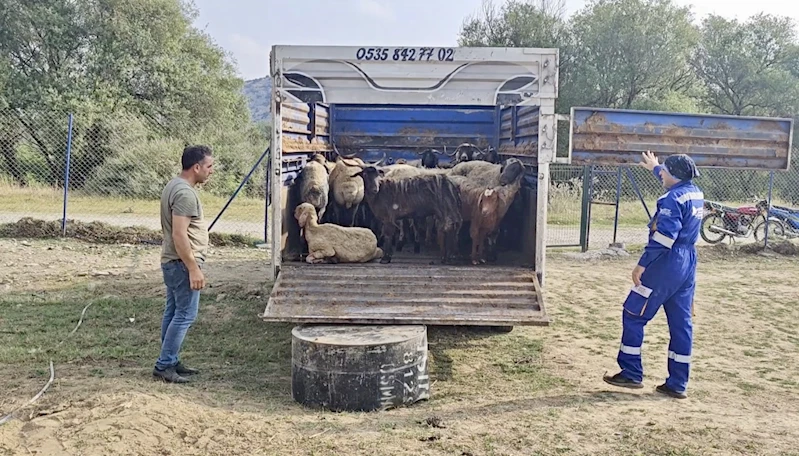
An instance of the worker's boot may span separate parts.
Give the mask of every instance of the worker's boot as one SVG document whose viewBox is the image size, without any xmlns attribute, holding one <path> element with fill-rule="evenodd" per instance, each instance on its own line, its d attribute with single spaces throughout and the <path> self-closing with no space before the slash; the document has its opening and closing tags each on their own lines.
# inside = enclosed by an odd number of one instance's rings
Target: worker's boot
<svg viewBox="0 0 799 456">
<path fill-rule="evenodd" d="M 603 379 L 605 382 L 614 386 L 628 388 L 638 389 L 643 388 L 643 383 L 634 381 L 622 376 L 620 372 L 612 376 L 604 375 Z"/>
<path fill-rule="evenodd" d="M 189 381 L 187 378 L 183 377 L 177 373 L 175 367 L 172 367 L 162 370 L 154 367 L 153 374 L 154 379 L 160 380 L 171 383 L 188 383 Z"/>
<path fill-rule="evenodd" d="M 179 361 L 175 368 L 176 373 L 182 376 L 183 375 L 194 375 L 199 374 L 200 371 L 197 369 L 191 368 L 184 365 Z"/>
<path fill-rule="evenodd" d="M 665 384 L 660 385 L 656 387 L 656 391 L 662 394 L 668 395 L 668 396 L 679 399 L 684 399 L 688 396 L 683 392 L 678 392 L 670 388 Z"/>
</svg>

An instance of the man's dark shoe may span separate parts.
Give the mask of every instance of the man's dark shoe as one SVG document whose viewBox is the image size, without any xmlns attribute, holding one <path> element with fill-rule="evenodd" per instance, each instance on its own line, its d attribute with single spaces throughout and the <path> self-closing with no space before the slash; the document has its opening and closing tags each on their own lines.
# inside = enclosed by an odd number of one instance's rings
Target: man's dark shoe
<svg viewBox="0 0 799 456">
<path fill-rule="evenodd" d="M 179 375 L 176 371 L 174 367 L 162 370 L 154 367 L 153 373 L 153 377 L 170 383 L 188 383 L 189 380 Z"/>
<path fill-rule="evenodd" d="M 656 387 L 656 391 L 662 394 L 675 398 L 680 399 L 684 399 L 688 396 L 684 393 L 678 392 L 670 388 L 665 384 L 660 385 Z"/>
<path fill-rule="evenodd" d="M 194 375 L 199 374 L 200 371 L 196 369 L 187 367 L 180 362 L 178 362 L 178 363 L 175 367 L 175 371 L 180 375 Z"/>
<path fill-rule="evenodd" d="M 603 375 L 603 379 L 605 382 L 614 386 L 627 388 L 638 389 L 643 388 L 643 384 L 632 380 L 622 376 L 620 372 L 612 376 Z"/>
</svg>

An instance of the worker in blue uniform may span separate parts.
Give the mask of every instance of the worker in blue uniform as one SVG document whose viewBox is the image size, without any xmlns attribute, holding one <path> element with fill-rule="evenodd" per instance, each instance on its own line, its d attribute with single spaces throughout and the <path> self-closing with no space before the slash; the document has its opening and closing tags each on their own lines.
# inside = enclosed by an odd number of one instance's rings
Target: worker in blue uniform
<svg viewBox="0 0 799 456">
<path fill-rule="evenodd" d="M 633 287 L 623 305 L 623 334 L 617 358 L 621 371 L 613 376 L 604 376 L 604 381 L 615 386 L 631 388 L 643 388 L 643 371 L 641 357 L 645 326 L 656 314 L 662 305 L 665 311 L 670 334 L 667 365 L 669 374 L 664 384 L 657 386 L 656 391 L 675 398 L 685 399 L 690 369 L 692 346 L 692 317 L 697 259 L 695 244 L 698 238 L 703 214 L 704 198 L 702 191 L 691 181 L 700 174 L 693 160 L 685 154 L 669 156 L 661 166 L 652 152 L 646 151 L 641 165 L 653 172 L 667 190 L 657 201 L 657 211 L 649 224 L 649 240 L 641 257 L 632 273 Z"/>
</svg>

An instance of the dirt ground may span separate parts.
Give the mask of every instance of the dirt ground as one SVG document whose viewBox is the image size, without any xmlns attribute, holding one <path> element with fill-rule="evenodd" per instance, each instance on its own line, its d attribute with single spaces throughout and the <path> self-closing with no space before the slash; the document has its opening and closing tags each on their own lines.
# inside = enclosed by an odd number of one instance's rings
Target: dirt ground
<svg viewBox="0 0 799 456">
<path fill-rule="evenodd" d="M 198 322 L 188 335 L 183 355 L 205 370 L 191 385 L 168 385 L 151 381 L 150 370 L 155 357 L 163 294 L 156 246 L 98 245 L 69 240 L 0 240 L 0 417 L 26 403 L 49 379 L 48 359 L 54 359 L 56 379 L 39 401 L 14 413 L 15 418 L 0 427 L 0 455 L 105 455 L 257 455 L 474 455 L 799 455 L 799 300 L 794 279 L 799 272 L 796 257 L 745 254 L 714 247 L 701 249 L 694 329 L 695 339 L 689 399 L 680 402 L 653 393 L 666 374 L 667 329 L 662 311 L 647 328 L 644 350 L 645 389 L 631 392 L 615 389 L 601 381 L 602 373 L 616 371 L 615 358 L 619 343 L 621 302 L 630 288 L 630 273 L 638 256 L 586 260 L 550 255 L 544 297 L 553 322 L 549 327 L 518 327 L 506 335 L 472 329 L 429 328 L 432 399 L 406 408 L 378 413 L 331 413 L 305 409 L 292 400 L 290 390 L 290 325 L 270 325 L 257 320 L 269 291 L 264 250 L 219 247 L 211 252 L 207 272 L 211 286 L 204 295 Z M 70 335 L 88 303 L 83 325 Z"/>
</svg>

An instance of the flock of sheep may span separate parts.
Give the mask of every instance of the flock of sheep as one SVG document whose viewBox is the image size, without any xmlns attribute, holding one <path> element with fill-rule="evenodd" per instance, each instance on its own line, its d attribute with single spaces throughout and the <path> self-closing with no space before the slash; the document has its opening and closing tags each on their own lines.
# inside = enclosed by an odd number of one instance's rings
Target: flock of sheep
<svg viewBox="0 0 799 456">
<path fill-rule="evenodd" d="M 367 262 L 378 259 L 383 263 L 390 263 L 395 249 L 401 250 L 405 242 L 412 238 L 415 253 L 420 253 L 421 243 L 432 243 L 434 234 L 444 264 L 453 262 L 462 225 L 466 222 L 470 223 L 471 261 L 475 265 L 485 263 L 486 246 L 495 247 L 500 224 L 519 190 L 524 173 L 524 165 L 517 159 L 511 158 L 501 163 L 497 154 L 491 149 L 485 152 L 471 144 L 463 144 L 456 149 L 452 163 L 438 165 L 437 151 L 430 149 L 424 152 L 416 163 L 399 163 L 383 166 L 386 156 L 376 163 L 368 163 L 352 155 L 342 155 L 334 148 L 337 155 L 335 162 L 328 161 L 322 154 L 314 154 L 299 175 L 299 203 L 294 212 L 300 228 L 300 236 L 308 245 L 307 263 Z M 380 233 L 379 247 L 375 233 Z"/>
</svg>

